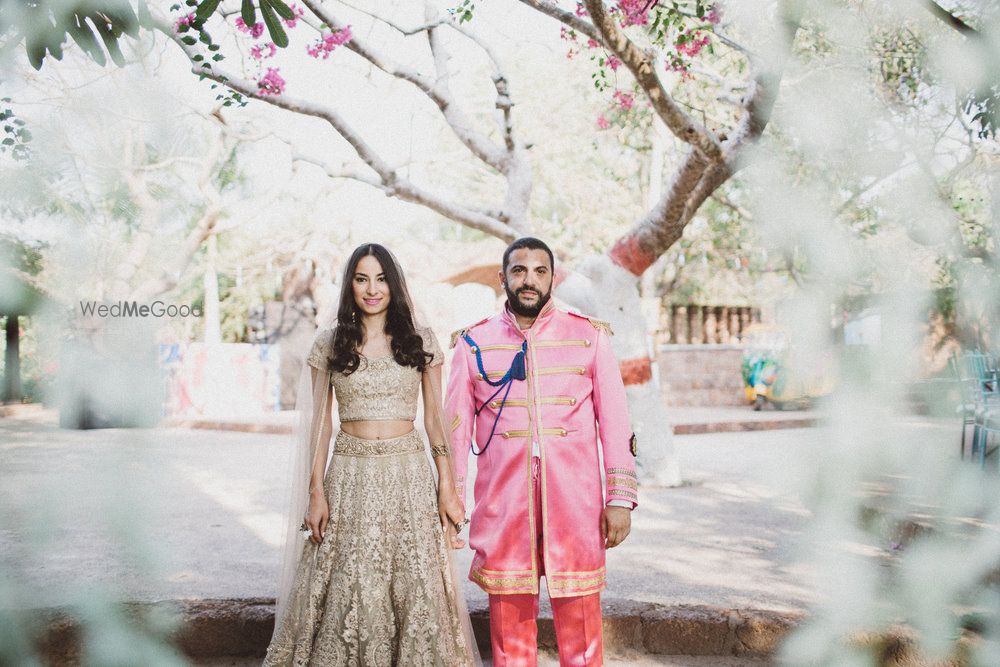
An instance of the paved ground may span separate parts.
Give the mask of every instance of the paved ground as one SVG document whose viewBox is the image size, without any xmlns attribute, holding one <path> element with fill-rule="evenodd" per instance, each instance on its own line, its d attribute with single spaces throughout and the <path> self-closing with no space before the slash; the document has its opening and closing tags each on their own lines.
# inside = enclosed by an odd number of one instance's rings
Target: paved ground
<svg viewBox="0 0 1000 667">
<path fill-rule="evenodd" d="M 274 597 L 288 439 L 282 434 L 178 428 L 131 430 L 62 431 L 56 427 L 52 413 L 29 411 L 0 419 L 0 587 L 14 585 L 3 593 L 6 605 L 46 608 L 92 600 L 95 590 L 133 601 L 223 598 L 263 598 Z M 804 611 L 816 600 L 811 571 L 795 547 L 810 516 L 794 493 L 802 468 L 822 453 L 827 436 L 822 427 L 677 436 L 675 450 L 687 484 L 674 489 L 642 489 L 630 539 L 608 553 L 609 586 L 604 598 L 606 605 L 621 601 L 747 610 Z M 646 655 L 607 664 L 739 667 L 768 664 L 758 659 Z M 484 607 L 485 595 L 470 582 L 464 582 L 471 609 Z M 199 664 L 240 666 L 258 661 L 220 661 Z M 460 554 L 460 569 L 467 571 L 471 553 Z M 953 424 L 931 425 L 950 435 Z"/>
<path fill-rule="evenodd" d="M 274 596 L 287 438 L 281 435 L 183 429 L 66 431 L 56 428 L 47 412 L 0 420 L 0 517 L 0 562 L 19 574 L 22 584 L 38 584 L 40 592 L 30 596 L 31 607 L 62 604 L 87 585 L 105 585 L 130 600 L 260 597 Z M 818 442 L 819 429 L 793 429 L 780 431 L 677 436 L 677 455 L 689 485 L 673 489 L 643 489 L 629 540 L 608 554 L 609 586 L 606 597 L 670 604 L 711 604 L 729 607 L 786 610 L 804 609 L 811 599 L 802 564 L 794 557 L 794 540 L 808 516 L 796 499 L 782 492 L 782 464 L 789 449 Z M 467 581 L 469 604 L 486 601 L 483 592 Z M 460 554 L 460 567 L 467 572 L 471 552 Z"/>
</svg>

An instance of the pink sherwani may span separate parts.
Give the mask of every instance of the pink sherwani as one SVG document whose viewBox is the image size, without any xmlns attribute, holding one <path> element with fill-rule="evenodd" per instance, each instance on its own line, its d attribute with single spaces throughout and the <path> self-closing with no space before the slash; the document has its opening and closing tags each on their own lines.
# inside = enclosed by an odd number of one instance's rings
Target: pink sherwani
<svg viewBox="0 0 1000 667">
<path fill-rule="evenodd" d="M 536 523 L 541 521 L 544 573 L 550 598 L 587 595 L 605 587 L 605 550 L 601 536 L 600 515 L 607 501 L 620 500 L 634 507 L 637 501 L 634 455 L 630 449 L 631 430 L 625 392 L 618 364 L 609 341 L 610 329 L 602 322 L 556 308 L 550 301 L 529 329 L 521 331 L 508 309 L 453 335 L 454 352 L 446 401 L 446 417 L 450 423 L 457 486 L 460 497 L 465 500 L 465 482 L 472 439 L 478 452 L 486 444 L 504 392 L 491 401 L 476 418 L 475 410 L 497 390 L 482 379 L 474 351 L 460 334 L 467 333 L 480 348 L 487 375 L 494 381 L 504 374 L 527 339 L 526 381 L 514 381 L 491 443 L 478 459 L 469 545 L 476 551 L 469 578 L 490 594 L 538 593 L 539 556 L 534 537 Z M 534 442 L 541 462 L 541 516 L 536 516 L 531 467 Z M 598 435 L 603 458 L 603 472 L 598 457 Z M 602 493 L 602 477 L 606 478 L 607 491 Z"/>
</svg>

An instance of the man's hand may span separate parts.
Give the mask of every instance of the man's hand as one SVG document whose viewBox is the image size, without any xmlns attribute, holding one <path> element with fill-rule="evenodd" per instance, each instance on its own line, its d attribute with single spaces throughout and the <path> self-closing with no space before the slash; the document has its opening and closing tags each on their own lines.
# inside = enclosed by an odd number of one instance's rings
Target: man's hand
<svg viewBox="0 0 1000 667">
<path fill-rule="evenodd" d="M 602 512 L 601 519 L 601 525 L 602 537 L 605 541 L 605 548 L 609 549 L 614 547 L 621 543 L 627 537 L 630 532 L 631 520 L 631 511 L 625 507 L 611 506 L 606 506 Z"/>
</svg>

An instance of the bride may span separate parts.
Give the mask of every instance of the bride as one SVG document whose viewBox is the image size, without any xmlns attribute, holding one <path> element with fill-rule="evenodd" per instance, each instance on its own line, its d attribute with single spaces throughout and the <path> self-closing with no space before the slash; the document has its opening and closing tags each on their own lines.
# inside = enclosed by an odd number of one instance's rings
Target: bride
<svg viewBox="0 0 1000 667">
<path fill-rule="evenodd" d="M 336 324 L 318 332 L 300 382 L 290 518 L 273 635 L 263 665 L 467 666 L 481 664 L 459 582 L 452 567 L 451 549 L 465 545 L 456 535 L 466 522 L 462 503 L 456 494 L 441 407 L 441 350 L 431 329 L 417 326 L 403 274 L 391 253 L 379 244 L 365 244 L 354 250 L 345 268 Z M 437 494 L 422 437 L 414 429 L 418 396 L 423 391 L 424 423 L 438 476 Z M 328 462 L 334 394 L 341 424 Z"/>
</svg>

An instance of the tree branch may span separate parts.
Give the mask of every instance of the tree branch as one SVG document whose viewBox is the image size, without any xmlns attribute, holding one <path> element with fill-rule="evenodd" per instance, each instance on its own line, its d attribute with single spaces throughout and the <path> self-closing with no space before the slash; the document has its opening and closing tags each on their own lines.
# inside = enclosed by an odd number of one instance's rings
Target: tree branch
<svg viewBox="0 0 1000 667">
<path fill-rule="evenodd" d="M 494 144 L 485 136 L 474 129 L 473 125 L 457 105 L 449 90 L 436 85 L 430 80 L 417 71 L 393 62 L 366 43 L 355 34 L 345 47 L 357 54 L 382 71 L 396 78 L 409 82 L 428 97 L 439 109 L 444 119 L 456 136 L 476 157 L 501 173 L 505 173 L 508 167 L 508 162 L 504 151 Z M 333 29 L 340 29 L 344 27 L 328 9 L 315 0 L 303 0 L 303 4 L 307 7 L 322 21 Z"/>
<path fill-rule="evenodd" d="M 514 228 L 504 222 L 444 199 L 413 184 L 399 174 L 332 108 L 285 95 L 261 95 L 255 82 L 218 70 L 206 57 L 205 61 L 210 67 L 203 67 L 192 58 L 203 50 L 198 46 L 188 46 L 182 42 L 165 20 L 157 19 L 154 26 L 175 43 L 185 53 L 192 65 L 192 73 L 202 75 L 246 96 L 301 115 L 310 116 L 323 120 L 352 147 L 358 156 L 376 175 L 382 191 L 401 200 L 422 205 L 464 225 L 505 240 L 512 240 L 519 235 Z"/>
<path fill-rule="evenodd" d="M 970 26 L 961 19 L 942 7 L 933 0 L 925 0 L 925 7 L 937 18 L 964 36 L 978 36 L 978 31 L 974 28 Z"/>
<path fill-rule="evenodd" d="M 346 165 L 342 165 L 338 168 L 333 167 L 322 160 L 304 155 L 293 149 L 291 157 L 293 162 L 301 162 L 316 166 L 323 170 L 329 178 L 338 179 L 343 178 L 357 181 L 378 189 L 385 191 L 383 183 L 369 174 L 363 173 Z"/>
<path fill-rule="evenodd" d="M 789 6 L 783 3 L 781 7 L 781 33 L 786 47 L 768 69 L 758 69 L 747 90 L 747 105 L 737 124 L 720 146 L 721 160 L 712 160 L 695 146 L 690 149 L 668 189 L 652 209 L 615 243 L 609 253 L 613 261 L 636 275 L 640 275 L 682 235 L 685 228 L 707 197 L 744 165 L 741 158 L 745 145 L 759 138 L 771 115 L 788 53 L 801 16 L 795 5 Z M 588 9 L 593 0 L 588 0 Z"/>
<path fill-rule="evenodd" d="M 602 37 L 601 42 L 614 53 L 627 66 L 650 101 L 657 114 L 675 136 L 698 149 L 711 161 L 718 162 L 723 160 L 722 148 L 713 133 L 685 113 L 673 100 L 663 86 L 655 71 L 652 58 L 640 50 L 619 28 L 614 17 L 607 13 L 602 0 L 586 0 L 585 5 Z"/>
<path fill-rule="evenodd" d="M 593 24 L 578 16 L 574 13 L 560 8 L 553 3 L 546 0 L 518 0 L 523 4 L 559 21 L 571 29 L 581 33 L 598 42 L 604 44 L 603 36 Z"/>
<path fill-rule="evenodd" d="M 370 11 L 364 8 L 343 0 L 338 0 L 339 3 L 353 10 L 370 17 L 392 28 L 404 36 L 411 36 L 438 26 L 451 23 L 449 19 L 443 17 L 438 19 L 428 21 L 413 28 L 405 28 L 394 22 Z"/>
<path fill-rule="evenodd" d="M 753 219 L 752 213 L 746 209 L 733 202 L 727 197 L 716 192 L 711 195 L 711 199 L 712 199 L 721 205 L 730 209 L 743 219 L 749 221 Z"/>
</svg>

